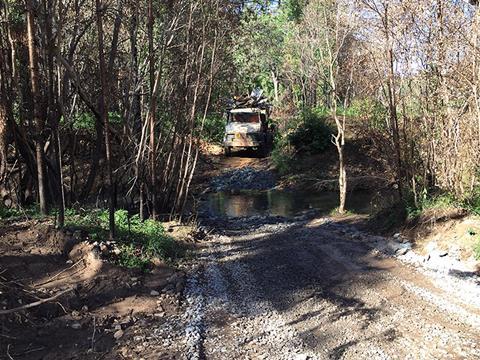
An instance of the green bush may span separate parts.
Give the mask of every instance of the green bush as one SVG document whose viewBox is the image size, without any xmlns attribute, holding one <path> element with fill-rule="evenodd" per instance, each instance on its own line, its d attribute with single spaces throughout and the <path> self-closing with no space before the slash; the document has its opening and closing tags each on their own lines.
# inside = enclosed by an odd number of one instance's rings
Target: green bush
<svg viewBox="0 0 480 360">
<path fill-rule="evenodd" d="M 9 208 L 2 206 L 0 206 L 0 219 L 5 219 L 18 216 L 21 215 L 20 211 L 14 208 Z"/>
<path fill-rule="evenodd" d="M 221 144 L 223 141 L 225 126 L 225 120 L 222 116 L 216 115 L 209 115 L 205 120 L 202 136 L 203 139 L 209 142 Z"/>
<path fill-rule="evenodd" d="M 412 219 L 418 216 L 423 212 L 427 210 L 434 209 L 438 209 L 455 207 L 462 206 L 453 194 L 447 193 L 434 194 L 434 195 L 423 192 L 415 204 L 412 196 L 406 203 L 406 209 L 408 218 Z"/>
<path fill-rule="evenodd" d="M 331 143 L 332 130 L 326 121 L 327 117 L 321 112 L 313 110 L 308 110 L 303 113 L 303 121 L 300 122 L 295 130 L 288 135 L 288 139 L 291 145 L 299 152 L 316 153 L 321 153 L 329 147 Z"/>
<path fill-rule="evenodd" d="M 172 237 L 168 236 L 165 231 L 163 225 L 159 222 L 151 220 L 141 221 L 138 215 L 129 216 L 128 211 L 122 209 L 115 211 L 116 239 L 119 245 L 120 254 L 113 260 L 122 266 L 145 269 L 147 269 L 154 258 L 160 258 L 167 261 L 171 261 L 183 255 L 183 251 Z M 78 214 L 72 215 L 72 211 L 69 210 L 66 219 L 67 225 L 72 227 L 81 228 L 88 232 L 92 241 L 100 241 L 108 237 L 109 217 L 108 211 L 104 210 L 99 210 L 83 211 L 83 214 Z"/>
<path fill-rule="evenodd" d="M 282 175 L 289 173 L 292 168 L 293 163 L 295 154 L 287 136 L 283 136 L 277 135 L 274 142 L 274 146 L 271 155 L 271 159 L 273 164 L 279 173 Z"/>
<path fill-rule="evenodd" d="M 473 214 L 478 215 L 480 215 L 480 189 L 475 189 L 472 194 L 466 197 L 462 203 L 462 204 L 467 210 Z"/>
<path fill-rule="evenodd" d="M 22 216 L 28 218 L 43 218 L 43 216 L 40 212 L 40 208 L 36 205 L 32 205 L 24 208 L 20 207 L 15 207 L 7 208 L 9 207 L 0 206 L 0 219 L 5 219 L 17 217 L 21 217 Z"/>
<path fill-rule="evenodd" d="M 384 105 L 378 101 L 373 100 L 369 99 L 354 99 L 348 108 L 339 110 L 339 113 L 344 114 L 350 117 L 363 117 L 369 121 L 371 127 L 378 129 L 385 129 L 385 119 L 387 116 L 388 112 Z"/>
</svg>

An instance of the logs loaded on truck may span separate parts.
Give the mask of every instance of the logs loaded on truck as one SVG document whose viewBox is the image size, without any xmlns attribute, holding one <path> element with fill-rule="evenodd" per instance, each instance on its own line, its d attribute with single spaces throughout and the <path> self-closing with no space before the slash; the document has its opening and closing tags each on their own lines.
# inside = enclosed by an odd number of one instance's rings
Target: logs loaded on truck
<svg viewBox="0 0 480 360">
<path fill-rule="evenodd" d="M 266 156 L 273 144 L 273 138 L 274 126 L 270 122 L 270 117 L 272 106 L 259 90 L 255 90 L 249 95 L 234 97 L 227 102 L 226 117 L 227 122 L 225 129 L 224 141 L 223 143 L 226 156 L 230 156 L 233 149 L 251 149 L 255 150 L 262 156 Z"/>
</svg>

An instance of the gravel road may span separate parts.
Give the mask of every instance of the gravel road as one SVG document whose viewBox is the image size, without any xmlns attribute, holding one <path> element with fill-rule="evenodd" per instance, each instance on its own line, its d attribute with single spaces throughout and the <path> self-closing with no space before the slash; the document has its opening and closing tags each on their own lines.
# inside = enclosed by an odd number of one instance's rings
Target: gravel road
<svg viewBox="0 0 480 360">
<path fill-rule="evenodd" d="M 201 252 L 198 265 L 188 281 L 185 292 L 186 316 L 187 357 L 191 359 L 480 359 L 480 308 L 459 292 L 445 291 L 460 287 L 437 286 L 438 279 L 380 251 L 377 245 L 382 239 L 365 235 L 348 226 L 325 218 L 288 220 L 277 218 L 244 218 L 246 219 L 210 220 L 211 228 L 222 229 L 213 233 Z M 443 280 L 444 285 L 451 281 L 446 274 Z"/>
</svg>

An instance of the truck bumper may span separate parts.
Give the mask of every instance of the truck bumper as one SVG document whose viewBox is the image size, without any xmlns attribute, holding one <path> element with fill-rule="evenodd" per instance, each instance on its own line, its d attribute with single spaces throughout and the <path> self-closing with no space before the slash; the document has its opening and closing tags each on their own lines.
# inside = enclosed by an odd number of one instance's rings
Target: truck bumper
<svg viewBox="0 0 480 360">
<path fill-rule="evenodd" d="M 252 133 L 238 133 L 234 134 L 226 134 L 224 141 L 224 147 L 257 147 L 262 146 L 264 142 L 259 139 L 262 134 Z"/>
</svg>

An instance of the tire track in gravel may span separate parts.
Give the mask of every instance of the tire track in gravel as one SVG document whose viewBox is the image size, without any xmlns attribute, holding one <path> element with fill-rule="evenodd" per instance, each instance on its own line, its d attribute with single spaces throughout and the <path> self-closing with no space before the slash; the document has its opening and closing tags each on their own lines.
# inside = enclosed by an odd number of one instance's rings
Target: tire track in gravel
<svg viewBox="0 0 480 360">
<path fill-rule="evenodd" d="M 228 358 L 259 359 L 447 359 L 455 358 L 474 359 L 480 358 L 478 325 L 480 320 L 478 314 L 462 304 L 456 297 L 434 286 L 428 277 L 394 259 L 385 257 L 372 248 L 372 242 L 348 234 L 348 229 L 338 232 L 339 225 L 330 226 L 330 221 L 316 221 L 314 228 L 301 221 L 272 223 L 271 218 L 266 225 L 261 218 L 244 221 L 232 221 L 221 226 L 226 228 L 221 235 L 215 235 L 187 289 L 187 299 L 194 299 L 189 305 L 195 315 L 190 317 L 192 345 L 188 358 L 224 359 Z"/>
</svg>

